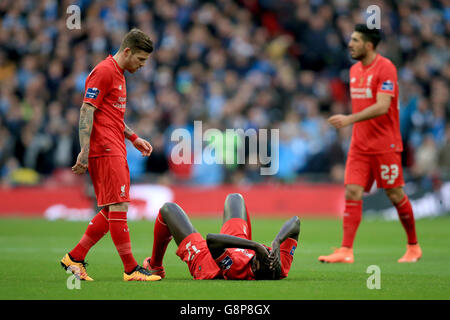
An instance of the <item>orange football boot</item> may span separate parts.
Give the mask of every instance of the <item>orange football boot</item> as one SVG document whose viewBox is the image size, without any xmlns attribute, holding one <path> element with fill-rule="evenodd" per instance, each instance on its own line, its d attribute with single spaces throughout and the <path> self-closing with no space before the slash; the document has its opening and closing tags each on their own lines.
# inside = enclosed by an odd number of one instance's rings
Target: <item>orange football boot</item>
<svg viewBox="0 0 450 320">
<path fill-rule="evenodd" d="M 62 266 L 65 270 L 70 270 L 78 279 L 88 281 L 93 281 L 93 279 L 87 274 L 86 269 L 87 263 L 84 261 L 76 261 L 71 258 L 69 254 L 66 254 L 61 260 L 60 262 Z"/>
<path fill-rule="evenodd" d="M 130 274 L 128 274 L 124 272 L 123 277 L 124 281 L 157 281 L 161 280 L 161 276 L 153 275 L 144 268 L 138 265 Z"/>
<path fill-rule="evenodd" d="M 337 249 L 333 252 L 333 253 L 327 256 L 319 256 L 318 260 L 325 263 L 354 263 L 353 248 L 342 247 Z"/>
<path fill-rule="evenodd" d="M 408 243 L 406 252 L 403 257 L 398 260 L 399 263 L 410 262 L 416 262 L 420 259 L 422 255 L 422 251 L 419 245 L 420 244 L 415 244 L 411 245 L 409 244 Z"/>
<path fill-rule="evenodd" d="M 143 266 L 146 269 L 153 275 L 157 275 L 164 279 L 165 276 L 165 271 L 163 266 L 156 267 L 152 267 L 151 264 L 151 257 L 148 257 L 144 259 Z"/>
</svg>

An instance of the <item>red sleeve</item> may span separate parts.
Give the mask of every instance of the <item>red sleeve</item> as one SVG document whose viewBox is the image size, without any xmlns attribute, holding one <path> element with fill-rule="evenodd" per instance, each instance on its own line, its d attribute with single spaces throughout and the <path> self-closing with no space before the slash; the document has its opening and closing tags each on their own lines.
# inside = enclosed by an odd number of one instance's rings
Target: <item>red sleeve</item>
<svg viewBox="0 0 450 320">
<path fill-rule="evenodd" d="M 384 93 L 389 94 L 393 96 L 395 96 L 396 89 L 395 86 L 397 86 L 397 72 L 395 66 L 391 63 L 387 63 L 382 67 L 380 68 L 379 73 L 379 81 L 377 89 L 377 93 Z"/>
<path fill-rule="evenodd" d="M 281 279 L 287 277 L 292 263 L 295 250 L 297 247 L 297 241 L 291 238 L 288 238 L 281 244 L 280 249 L 280 255 L 282 271 L 281 274 Z"/>
<path fill-rule="evenodd" d="M 85 85 L 85 93 L 83 101 L 91 104 L 97 108 L 101 108 L 103 100 L 110 87 L 112 78 L 110 73 L 107 68 L 99 68 L 97 67 L 90 73 L 86 80 Z"/>
<path fill-rule="evenodd" d="M 223 270 L 223 275 L 225 279 L 232 280 L 253 280 L 254 276 L 251 267 L 251 260 L 254 255 L 254 251 L 250 250 L 235 248 L 229 248 L 219 257 L 215 261 L 218 266 Z"/>
</svg>

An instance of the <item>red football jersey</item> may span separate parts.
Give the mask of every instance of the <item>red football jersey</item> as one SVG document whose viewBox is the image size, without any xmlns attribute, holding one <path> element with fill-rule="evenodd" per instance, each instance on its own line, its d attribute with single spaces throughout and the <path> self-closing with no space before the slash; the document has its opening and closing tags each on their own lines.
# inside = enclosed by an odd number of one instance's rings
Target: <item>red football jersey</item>
<svg viewBox="0 0 450 320">
<path fill-rule="evenodd" d="M 399 92 L 396 66 L 388 59 L 378 54 L 373 62 L 365 67 L 360 61 L 353 65 L 350 70 L 350 89 L 352 105 L 352 112 L 356 113 L 376 103 L 376 99 L 377 93 L 385 93 L 392 96 L 391 104 L 388 113 L 365 121 L 361 121 L 354 124 L 350 149 L 353 152 L 372 154 L 377 154 L 389 152 L 401 152 L 403 148 L 400 131 L 399 116 Z"/>
<path fill-rule="evenodd" d="M 110 54 L 106 59 L 100 62 L 92 71 L 87 78 L 85 84 L 85 94 L 83 102 L 89 103 L 98 109 L 94 113 L 94 121 L 90 139 L 90 150 L 89 157 L 110 156 L 126 156 L 126 151 L 124 131 L 125 130 L 124 117 L 126 106 L 126 84 L 124 74 L 124 70 L 120 68 L 117 63 Z"/>
<path fill-rule="evenodd" d="M 222 274 L 224 279 L 229 280 L 254 280 L 255 278 L 251 268 L 251 259 L 254 257 L 255 253 L 253 250 L 242 249 L 236 248 L 229 248 L 218 258 L 215 260 L 217 264 L 222 270 Z"/>
<path fill-rule="evenodd" d="M 220 257 L 215 260 L 218 265 L 222 270 L 223 278 L 229 280 L 254 280 L 255 278 L 251 268 L 251 260 L 255 254 L 253 250 L 230 248 L 225 251 Z M 282 270 L 280 279 L 287 277 L 289 271 L 293 260 L 294 252 L 297 246 L 297 243 L 294 239 L 288 238 L 280 245 L 280 255 Z M 272 248 L 266 246 L 266 248 L 270 249 Z"/>
</svg>

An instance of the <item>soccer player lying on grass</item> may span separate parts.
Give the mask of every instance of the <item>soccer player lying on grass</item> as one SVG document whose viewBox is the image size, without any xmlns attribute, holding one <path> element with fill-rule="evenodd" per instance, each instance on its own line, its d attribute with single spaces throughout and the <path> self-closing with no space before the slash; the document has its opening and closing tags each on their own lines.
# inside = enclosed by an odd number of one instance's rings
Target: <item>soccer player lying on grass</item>
<svg viewBox="0 0 450 320">
<path fill-rule="evenodd" d="M 296 248 L 300 229 L 300 220 L 296 216 L 287 221 L 272 242 L 272 248 L 251 240 L 251 223 L 243 197 L 239 194 L 229 194 L 226 199 L 224 207 L 223 223 L 220 234 L 208 234 L 205 240 L 195 229 L 185 212 L 176 203 L 166 203 L 161 209 L 155 222 L 154 233 L 154 239 L 152 256 L 145 259 L 143 265 L 147 269 L 154 275 L 165 277 L 165 272 L 162 262 L 169 243 L 173 237 L 178 247 L 176 253 L 188 266 L 190 272 L 194 279 L 259 280 L 277 280 L 287 277 L 292 263 L 294 252 Z"/>
</svg>

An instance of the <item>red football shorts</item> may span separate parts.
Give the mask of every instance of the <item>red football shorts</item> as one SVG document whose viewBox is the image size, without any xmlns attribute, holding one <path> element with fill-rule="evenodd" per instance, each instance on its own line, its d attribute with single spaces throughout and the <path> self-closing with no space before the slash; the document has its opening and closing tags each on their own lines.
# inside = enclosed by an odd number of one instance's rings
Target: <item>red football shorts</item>
<svg viewBox="0 0 450 320">
<path fill-rule="evenodd" d="M 344 185 L 353 184 L 362 186 L 366 192 L 370 191 L 375 179 L 378 188 L 388 189 L 403 186 L 404 184 L 402 167 L 401 162 L 401 153 L 397 152 L 378 154 L 374 154 L 374 155 L 349 152 L 346 165 Z"/>
<path fill-rule="evenodd" d="M 130 201 L 129 193 L 130 185 L 130 177 L 129 170 L 126 158 L 119 156 L 108 156 L 104 157 L 97 157 L 89 158 L 89 164 L 88 169 L 94 188 L 97 200 L 97 205 L 100 207 L 117 203 L 128 202 Z"/>
<path fill-rule="evenodd" d="M 238 218 L 232 218 L 225 222 L 222 227 L 220 231 L 221 234 L 225 234 L 234 236 L 239 237 L 250 240 L 248 233 L 249 229 L 247 223 L 244 219 Z"/>
<path fill-rule="evenodd" d="M 178 247 L 176 253 L 183 261 L 187 263 L 190 272 L 195 280 L 202 280 L 218 278 L 222 278 L 222 271 L 212 257 L 208 248 L 205 240 L 200 233 L 192 233 L 183 240 Z M 234 218 L 227 221 L 222 227 L 220 233 L 236 236 L 243 238 L 248 239 L 247 234 L 248 228 L 245 220 L 238 218 Z"/>
<path fill-rule="evenodd" d="M 206 242 L 200 233 L 192 233 L 183 240 L 178 247 L 176 253 L 183 261 L 187 263 L 190 273 L 195 280 L 204 280 L 218 278 L 221 274 L 221 270 L 215 262 L 211 255 Z"/>
</svg>

